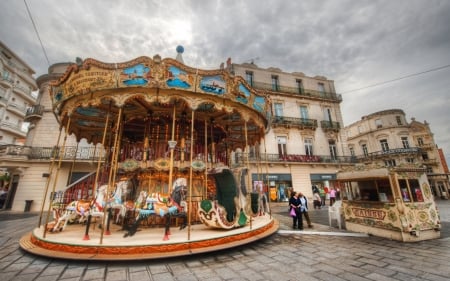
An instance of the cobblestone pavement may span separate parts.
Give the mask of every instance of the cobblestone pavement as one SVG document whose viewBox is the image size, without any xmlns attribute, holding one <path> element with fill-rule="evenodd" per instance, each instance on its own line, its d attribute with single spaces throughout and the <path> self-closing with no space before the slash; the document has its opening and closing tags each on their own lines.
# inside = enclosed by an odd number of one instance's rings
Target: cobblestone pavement
<svg viewBox="0 0 450 281">
<path fill-rule="evenodd" d="M 1 281 L 14 280 L 135 280 L 139 281 L 152 280 L 273 280 L 281 281 L 286 280 L 352 280 L 356 281 L 373 280 L 429 280 L 438 281 L 449 280 L 450 272 L 450 238 L 448 234 L 450 223 L 450 201 L 439 201 L 438 205 L 443 225 L 443 238 L 415 243 L 405 243 L 369 236 L 345 236 L 347 231 L 328 226 L 327 210 L 309 210 L 314 224 L 314 228 L 296 232 L 290 231 L 291 220 L 287 215 L 286 204 L 273 204 L 272 213 L 280 222 L 280 230 L 272 236 L 246 245 L 211 253 L 157 260 L 148 260 L 120 262 L 102 262 L 63 260 L 35 256 L 20 249 L 18 242 L 21 236 L 37 226 L 38 218 L 36 214 L 0 212 L 0 277 Z"/>
</svg>

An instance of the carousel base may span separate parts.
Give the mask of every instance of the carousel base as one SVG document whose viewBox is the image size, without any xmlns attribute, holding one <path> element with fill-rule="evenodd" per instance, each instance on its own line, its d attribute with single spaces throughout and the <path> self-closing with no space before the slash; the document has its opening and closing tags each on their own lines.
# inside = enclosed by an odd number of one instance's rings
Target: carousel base
<svg viewBox="0 0 450 281">
<path fill-rule="evenodd" d="M 108 235 L 99 228 L 92 224 L 89 231 L 89 236 L 85 235 L 86 227 L 81 225 L 68 225 L 64 231 L 55 233 L 47 232 L 44 239 L 44 230 L 42 226 L 23 236 L 20 241 L 20 247 L 24 250 L 33 254 L 54 258 L 84 260 L 135 260 L 165 258 L 190 255 L 215 251 L 238 246 L 252 242 L 269 236 L 278 230 L 279 222 L 267 214 L 260 216 L 254 217 L 251 223 L 243 227 L 229 230 L 208 228 L 202 224 L 189 226 L 181 230 L 177 227 L 171 227 L 168 241 L 164 239 L 164 228 L 141 226 L 133 236 L 124 237 L 125 232 L 117 225 L 111 225 Z"/>
</svg>

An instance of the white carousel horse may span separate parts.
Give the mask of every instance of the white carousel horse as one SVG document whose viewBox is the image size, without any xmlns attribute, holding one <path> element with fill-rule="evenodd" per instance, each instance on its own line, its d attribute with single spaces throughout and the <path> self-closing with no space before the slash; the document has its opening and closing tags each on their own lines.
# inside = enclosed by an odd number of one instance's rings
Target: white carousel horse
<svg viewBox="0 0 450 281">
<path fill-rule="evenodd" d="M 97 191 L 94 200 L 78 200 L 70 202 L 65 208 L 64 213 L 59 217 L 51 230 L 51 232 L 61 231 L 65 229 L 69 221 L 75 221 L 78 217 L 78 223 L 82 223 L 85 222 L 89 214 L 95 217 L 103 217 L 103 210 L 105 202 L 106 190 L 106 186 L 100 186 Z"/>
<path fill-rule="evenodd" d="M 180 227 L 180 230 L 186 227 L 186 210 L 181 207 L 182 202 L 185 198 L 187 181 L 185 178 L 175 180 L 172 194 L 168 197 L 164 197 L 157 193 L 153 193 L 145 197 L 145 202 L 143 199 L 146 193 L 142 191 L 138 199 L 136 206 L 140 207 L 136 220 L 132 225 L 127 227 L 127 232 L 123 237 L 133 236 L 137 231 L 137 229 L 141 221 L 151 216 L 156 215 L 166 218 L 164 235 L 163 240 L 168 240 L 170 232 L 170 220 L 172 216 L 183 218 L 183 223 Z"/>
<path fill-rule="evenodd" d="M 129 181 L 125 181 L 120 181 L 116 183 L 116 187 L 115 190 L 112 195 L 112 199 L 108 204 L 111 209 L 114 210 L 114 215 L 116 210 L 120 211 L 119 212 L 115 220 L 116 224 L 119 223 L 120 219 L 125 217 L 127 209 L 125 203 L 123 199 L 126 194 L 128 190 L 128 185 Z"/>
</svg>

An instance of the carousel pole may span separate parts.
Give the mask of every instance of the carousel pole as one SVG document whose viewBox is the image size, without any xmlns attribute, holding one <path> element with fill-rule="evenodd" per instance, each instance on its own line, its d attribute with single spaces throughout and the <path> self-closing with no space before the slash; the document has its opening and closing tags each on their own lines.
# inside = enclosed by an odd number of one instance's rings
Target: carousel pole
<svg viewBox="0 0 450 281">
<path fill-rule="evenodd" d="M 205 130 L 204 139 L 204 144 L 205 170 L 205 187 L 202 195 L 203 199 L 207 198 L 207 184 L 208 166 L 208 152 L 207 145 L 208 147 L 207 134 L 207 120 L 205 120 L 205 125 L 204 132 Z"/>
<path fill-rule="evenodd" d="M 114 183 L 113 175 L 115 176 L 117 170 L 118 162 L 118 154 L 119 149 L 118 146 L 119 136 L 121 133 L 121 121 L 122 117 L 123 107 L 120 107 L 117 119 L 116 129 L 116 133 L 113 146 L 114 147 L 113 151 L 111 170 L 109 176 L 107 191 L 106 197 L 105 195 L 106 200 L 109 200 L 109 190 L 111 183 Z M 107 216 L 109 216 L 109 212 L 107 215 L 106 210 L 104 212 L 102 225 L 104 226 L 106 221 Z M 100 243 L 101 245 L 103 241 L 104 231 L 104 227 L 103 227 L 101 232 L 100 239 Z M 108 232 L 106 235 L 110 234 L 109 233 L 109 229 Z M 109 218 L 108 221 L 109 223 Z"/>
<path fill-rule="evenodd" d="M 174 102 L 172 122 L 171 139 L 168 143 L 170 151 L 170 152 L 169 174 L 168 193 L 170 195 L 172 191 L 172 184 L 173 170 L 174 162 L 173 164 L 174 158 L 174 149 L 177 143 L 175 139 L 175 126 L 176 110 L 176 106 L 175 102 Z"/>
<path fill-rule="evenodd" d="M 71 118 L 69 114 L 68 120 L 66 124 L 66 128 L 64 137 L 63 144 L 59 153 L 60 154 L 59 156 L 57 168 L 55 178 L 53 184 L 52 191 L 54 195 L 54 193 L 56 189 L 56 185 L 59 177 L 59 174 L 62 162 L 62 159 L 64 155 L 65 147 L 67 139 L 67 136 L 69 132 Z M 44 227 L 44 231 L 43 238 L 45 238 L 46 237 L 47 227 Z M 48 222 L 48 218 L 49 216 L 47 214 L 46 223 L 45 225 L 47 226 Z M 50 202 L 49 209 L 50 211 L 51 205 L 51 200 Z"/>
<path fill-rule="evenodd" d="M 101 162 L 101 157 L 99 157 L 97 163 L 96 175 L 95 178 L 94 183 L 92 187 L 93 189 L 93 194 L 95 194 L 95 190 L 98 189 L 98 183 L 100 174 Z M 108 125 L 109 125 L 110 112 L 108 111 L 105 123 L 105 126 L 102 138 L 102 145 L 104 148 L 106 139 Z M 91 212 L 88 216 L 88 219 L 85 234 L 84 240 L 89 240 L 89 229 L 92 217 Z M 107 200 L 107 196 L 105 196 L 105 200 Z M 105 206 L 106 208 L 106 203 Z M 104 215 L 105 217 L 105 212 Z"/>
<path fill-rule="evenodd" d="M 188 201 L 188 229 L 188 240 L 190 240 L 191 222 L 192 201 L 192 195 L 193 175 L 193 169 L 192 165 L 193 159 L 193 150 L 194 138 L 193 140 L 194 132 L 194 113 L 195 111 L 193 110 L 191 115 L 191 127 L 190 148 L 190 176 L 189 190 Z"/>
<path fill-rule="evenodd" d="M 266 164 L 265 167 L 266 171 L 266 175 L 267 185 L 266 183 L 268 195 L 266 195 L 267 197 L 267 203 L 269 207 L 269 214 L 271 218 L 272 216 L 271 210 L 272 212 L 272 210 L 270 202 L 270 194 L 269 177 L 269 171 L 268 164 L 269 166 L 267 154 L 266 142 L 265 137 L 263 138 L 264 144 L 264 149 L 266 161 L 265 160 Z"/>
<path fill-rule="evenodd" d="M 246 161 L 247 169 L 247 184 L 248 188 L 251 188 L 251 178 L 249 162 L 249 152 L 247 130 L 247 121 L 245 121 L 244 124 L 245 142 Z M 252 217 L 250 213 L 250 231 L 252 228 Z"/>
<path fill-rule="evenodd" d="M 49 172 L 47 177 L 45 190 L 43 202 L 41 206 L 40 216 L 39 218 L 38 227 L 40 227 L 42 221 L 42 217 L 44 210 L 45 201 L 47 197 L 52 174 L 55 164 L 55 156 L 54 158 L 52 154 L 52 160 L 51 160 Z M 46 225 L 47 225 L 53 199 L 51 198 L 50 197 L 49 206 L 47 213 Z M 59 133 L 56 144 L 57 146 L 60 141 L 60 137 L 61 139 L 62 132 L 61 127 Z"/>
</svg>

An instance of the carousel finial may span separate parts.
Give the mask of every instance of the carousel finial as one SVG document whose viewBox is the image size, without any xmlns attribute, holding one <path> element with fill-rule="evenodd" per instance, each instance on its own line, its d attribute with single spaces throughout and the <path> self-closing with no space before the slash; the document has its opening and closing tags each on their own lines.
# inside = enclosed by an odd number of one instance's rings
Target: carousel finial
<svg viewBox="0 0 450 281">
<path fill-rule="evenodd" d="M 184 64 L 183 57 L 182 59 L 182 54 L 184 51 L 184 47 L 182 45 L 178 45 L 176 48 L 177 53 L 176 60 Z"/>
</svg>

